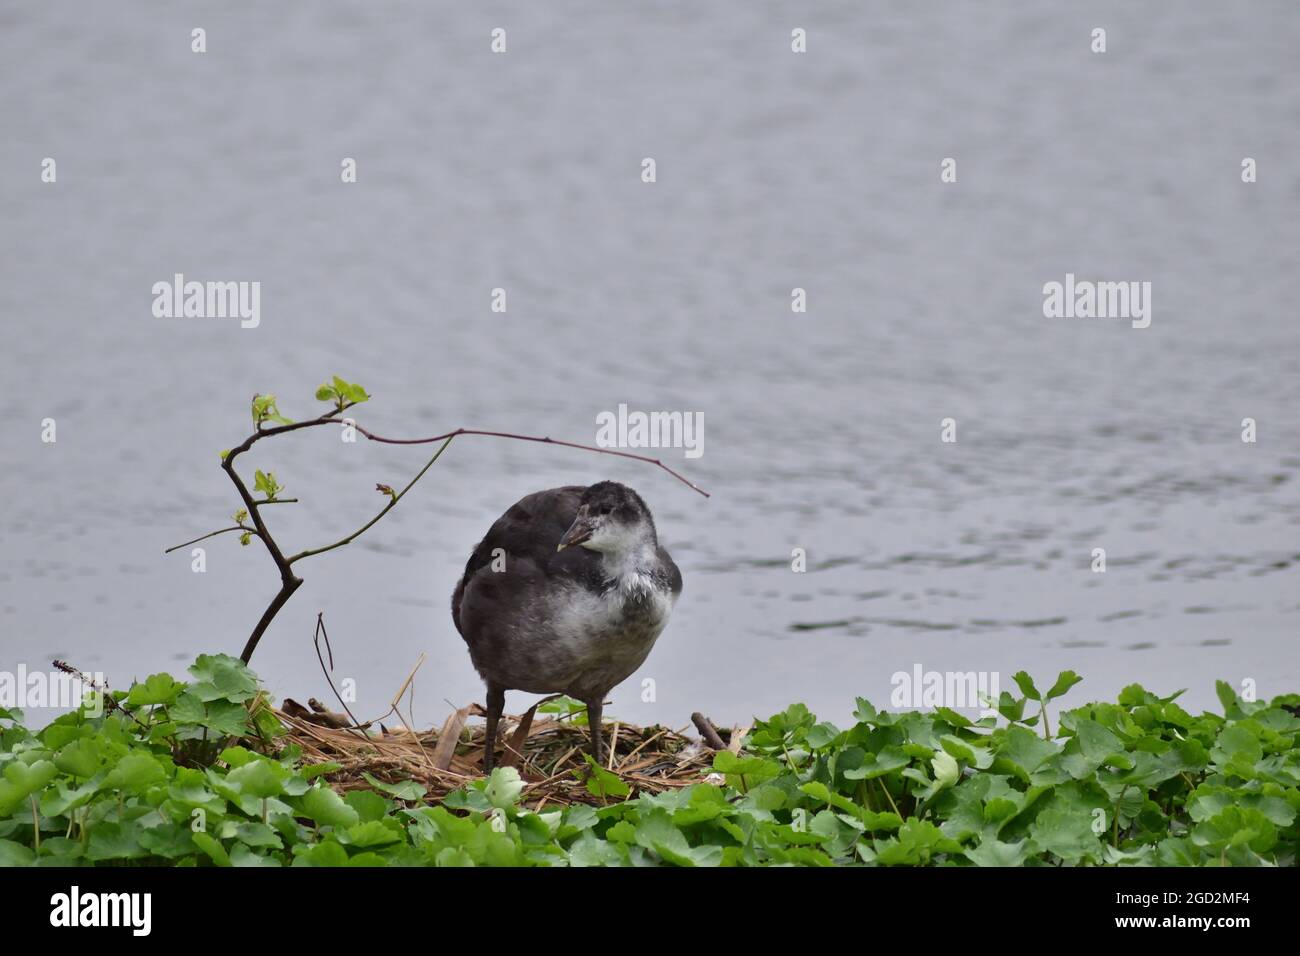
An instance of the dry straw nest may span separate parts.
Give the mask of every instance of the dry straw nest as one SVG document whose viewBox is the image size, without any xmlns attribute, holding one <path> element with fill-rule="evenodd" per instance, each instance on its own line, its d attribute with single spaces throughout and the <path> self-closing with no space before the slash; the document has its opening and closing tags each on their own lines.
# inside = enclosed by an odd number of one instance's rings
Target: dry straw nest
<svg viewBox="0 0 1300 956">
<path fill-rule="evenodd" d="M 340 791 L 369 787 L 364 774 L 392 784 L 411 779 L 427 787 L 427 800 L 433 803 L 482 776 L 485 725 L 468 718 L 485 716 L 479 704 L 471 704 L 452 713 L 440 729 L 422 732 L 369 726 L 360 728 L 312 700 L 311 711 L 289 699 L 275 713 L 288 730 L 283 743 L 300 745 L 306 763 L 336 762 L 340 767 L 325 778 Z M 579 803 L 600 805 L 609 799 L 593 794 L 585 782 L 590 774 L 585 758 L 589 730 L 568 717 L 536 716 L 539 702 L 522 715 L 504 715 L 498 731 L 498 766 L 516 766 L 525 785 L 520 802 L 532 808 Z M 712 773 L 713 753 L 720 745 L 737 752 L 745 732 L 738 728 L 718 732 L 701 715 L 695 715 L 696 725 L 716 746 L 661 726 L 641 727 L 607 719 L 604 723 L 608 752 L 605 765 L 630 787 L 632 798 L 639 793 L 658 793 L 706 781 Z"/>
</svg>

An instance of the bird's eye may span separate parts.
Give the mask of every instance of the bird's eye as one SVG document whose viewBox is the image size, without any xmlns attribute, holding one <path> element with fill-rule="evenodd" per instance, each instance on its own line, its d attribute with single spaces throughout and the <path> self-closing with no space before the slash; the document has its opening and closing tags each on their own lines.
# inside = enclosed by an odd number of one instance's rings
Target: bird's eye
<svg viewBox="0 0 1300 956">
<path fill-rule="evenodd" d="M 610 514 L 612 509 L 609 505 L 602 505 L 597 510 L 597 514 L 602 516 Z"/>
</svg>

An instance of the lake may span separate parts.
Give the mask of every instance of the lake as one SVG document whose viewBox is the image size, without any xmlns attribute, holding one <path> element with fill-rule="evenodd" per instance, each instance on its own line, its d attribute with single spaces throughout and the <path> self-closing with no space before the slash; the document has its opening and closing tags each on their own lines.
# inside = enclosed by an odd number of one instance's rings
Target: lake
<svg viewBox="0 0 1300 956">
<path fill-rule="evenodd" d="M 685 578 L 684 597 L 645 667 L 611 694 L 608 716 L 682 727 L 693 710 L 736 724 L 802 700 L 826 719 L 848 720 L 857 695 L 888 706 L 894 672 L 967 671 L 1050 680 L 1067 667 L 1086 677 L 1065 703 L 1108 697 L 1133 680 L 1164 693 L 1187 687 L 1186 707 L 1216 707 L 1213 680 L 1253 681 L 1261 697 L 1300 689 L 1300 343 L 1291 284 L 1300 237 L 1300 22 L 1291 3 L 1179 3 L 1177 12 L 1119 4 L 872 4 L 684 3 L 475 5 L 297 3 L 193 12 L 134 4 L 34 5 L 0 12 L 0 307 L 7 333 L 0 361 L 4 515 L 0 522 L 0 667 L 47 668 L 59 656 L 120 686 L 216 650 L 236 654 L 279 583 L 267 554 L 228 535 L 206 542 L 206 572 L 165 548 L 224 525 L 238 503 L 217 455 L 248 435 L 250 396 L 273 391 L 288 417 L 316 415 L 315 387 L 335 373 L 371 391 L 357 421 L 383 435 L 418 438 L 466 425 L 593 443 L 599 418 L 620 406 L 703 416 L 703 455 L 666 448 L 663 459 L 713 495 L 706 500 L 653 467 L 578 450 L 463 437 L 386 519 L 349 547 L 299 565 L 306 583 L 277 618 L 252 662 L 276 696 L 330 700 L 310 639 L 323 610 L 340 678 L 355 681 L 359 716 L 381 714 L 422 653 L 412 713 L 423 727 L 484 693 L 449 615 L 449 597 L 473 544 L 508 505 L 537 488 L 615 478 L 640 490 Z M 430 450 L 343 442 L 332 428 L 260 443 L 242 466 L 271 469 L 298 503 L 265 510 L 286 549 L 320 546 L 355 530 L 383 504 L 376 482 L 402 487 Z M 174 277 L 260 283 L 260 321 L 154 317 L 152 286 Z M 1067 279 L 1150 283 L 1150 320 L 1044 316 L 1044 286 Z M 1107 53 L 1091 52 L 1093 27 L 1107 28 Z M 807 53 L 791 52 L 791 29 L 807 30 Z M 507 53 L 490 52 L 494 27 L 506 29 Z M 206 29 L 206 53 L 191 52 L 192 28 Z M 43 158 L 57 160 L 57 182 L 41 182 Z M 1243 158 L 1257 160 L 1258 182 L 1242 182 Z M 357 182 L 340 181 L 344 158 L 356 160 Z"/>
</svg>

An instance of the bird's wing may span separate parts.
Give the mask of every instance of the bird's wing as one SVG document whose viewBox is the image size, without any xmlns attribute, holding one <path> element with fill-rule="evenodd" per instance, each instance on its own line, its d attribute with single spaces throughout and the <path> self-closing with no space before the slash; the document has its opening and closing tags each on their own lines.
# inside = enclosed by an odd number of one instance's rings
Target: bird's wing
<svg viewBox="0 0 1300 956">
<path fill-rule="evenodd" d="M 683 579 L 678 567 L 664 548 L 661 545 L 658 549 L 658 557 L 666 573 L 668 586 L 674 596 L 679 596 L 682 590 Z"/>
<path fill-rule="evenodd" d="M 495 551 L 501 549 L 506 561 L 529 560 L 544 569 L 555 562 L 564 568 L 575 562 L 584 566 L 585 549 L 571 548 L 557 556 L 556 548 L 563 534 L 574 521 L 586 486 L 564 486 L 530 494 L 519 500 L 498 519 L 472 553 L 452 598 L 452 616 L 457 629 L 463 634 L 460 614 L 465 588 L 478 572 L 492 563 Z M 568 551 L 584 553 L 568 557 Z M 557 557 L 568 558 L 564 561 L 553 562 Z"/>
</svg>

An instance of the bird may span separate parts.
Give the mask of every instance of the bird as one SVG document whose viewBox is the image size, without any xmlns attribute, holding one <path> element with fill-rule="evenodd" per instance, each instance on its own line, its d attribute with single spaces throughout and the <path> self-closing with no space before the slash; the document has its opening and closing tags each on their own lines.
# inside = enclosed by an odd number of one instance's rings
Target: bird
<svg viewBox="0 0 1300 956">
<path fill-rule="evenodd" d="M 592 756 L 602 764 L 601 715 L 606 694 L 641 666 L 664 629 L 683 587 L 680 570 L 659 542 L 653 516 L 640 495 L 631 488 L 612 480 L 586 486 L 570 485 L 536 492 L 523 497 L 498 518 L 471 554 L 451 599 L 453 623 L 467 644 L 473 666 L 486 684 L 486 743 L 483 772 L 492 773 L 497 729 L 507 689 L 540 694 L 563 693 L 586 704 Z"/>
</svg>

